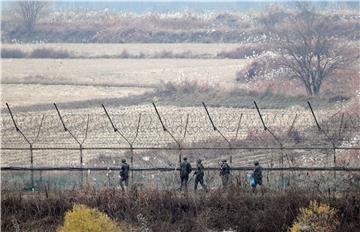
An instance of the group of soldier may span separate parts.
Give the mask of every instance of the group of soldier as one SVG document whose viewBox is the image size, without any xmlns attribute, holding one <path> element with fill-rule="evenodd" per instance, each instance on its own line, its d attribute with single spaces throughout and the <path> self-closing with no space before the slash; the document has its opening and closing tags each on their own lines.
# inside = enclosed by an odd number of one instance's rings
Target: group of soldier
<svg viewBox="0 0 360 232">
<path fill-rule="evenodd" d="M 181 180 L 180 190 L 185 190 L 186 192 L 188 188 L 187 188 L 189 180 L 190 173 L 192 172 L 192 165 L 188 162 L 187 157 L 184 157 L 180 165 L 180 182 Z M 209 190 L 204 182 L 204 167 L 201 158 L 197 160 L 196 168 L 194 172 L 195 180 L 194 190 L 196 191 L 199 183 L 206 192 Z M 251 175 L 251 180 L 252 180 L 250 185 L 255 192 L 257 185 L 262 185 L 262 169 L 258 161 L 254 162 L 255 167 Z M 230 174 L 231 169 L 225 158 L 220 165 L 220 175 L 222 182 L 223 188 L 227 189 L 229 184 Z M 129 174 L 130 166 L 127 164 L 125 159 L 122 159 L 120 174 L 120 185 L 123 191 L 125 190 L 125 187 L 127 187 L 129 182 Z"/>
</svg>

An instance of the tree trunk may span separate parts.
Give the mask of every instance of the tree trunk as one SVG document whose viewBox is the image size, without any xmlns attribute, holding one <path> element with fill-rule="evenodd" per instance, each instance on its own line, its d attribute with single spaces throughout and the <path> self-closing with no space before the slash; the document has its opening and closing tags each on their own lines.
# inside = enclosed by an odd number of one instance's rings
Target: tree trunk
<svg viewBox="0 0 360 232">
<path fill-rule="evenodd" d="M 312 84 L 308 81 L 306 80 L 310 80 L 310 77 L 301 77 L 299 78 L 303 81 L 307 94 L 311 96 L 314 95 L 312 87 Z"/>
<path fill-rule="evenodd" d="M 314 84 L 313 87 L 313 95 L 318 95 L 320 89 L 320 85 L 316 84 Z"/>
</svg>

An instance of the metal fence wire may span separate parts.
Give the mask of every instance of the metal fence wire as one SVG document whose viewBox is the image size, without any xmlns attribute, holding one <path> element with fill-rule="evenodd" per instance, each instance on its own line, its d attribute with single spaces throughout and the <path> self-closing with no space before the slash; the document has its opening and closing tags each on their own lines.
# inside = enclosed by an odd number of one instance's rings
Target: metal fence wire
<svg viewBox="0 0 360 232">
<path fill-rule="evenodd" d="M 263 110 L 254 101 L 254 109 L 208 108 L 204 102 L 201 107 L 186 107 L 182 108 L 170 107 L 157 107 L 154 103 L 148 107 L 130 108 L 108 108 L 101 104 L 101 113 L 71 113 L 64 111 L 54 103 L 54 110 L 41 114 L 36 113 L 14 113 L 6 102 L 8 114 L 2 114 L 1 141 L 1 170 L 8 172 L 30 172 L 30 187 L 35 185 L 34 172 L 53 172 L 63 171 L 81 172 L 119 170 L 120 159 L 125 158 L 129 160 L 132 172 L 147 172 L 151 173 L 159 171 L 163 172 L 176 170 L 183 156 L 187 156 L 192 162 L 201 157 L 208 171 L 218 170 L 218 161 L 225 158 L 229 160 L 233 170 L 242 171 L 251 170 L 253 161 L 258 160 L 267 172 L 316 171 L 343 172 L 360 172 L 360 137 L 359 133 L 360 119 L 359 114 L 343 112 L 314 111 L 309 101 L 308 110 L 295 112 Z M 80 182 L 84 182 L 84 175 L 81 174 Z"/>
</svg>

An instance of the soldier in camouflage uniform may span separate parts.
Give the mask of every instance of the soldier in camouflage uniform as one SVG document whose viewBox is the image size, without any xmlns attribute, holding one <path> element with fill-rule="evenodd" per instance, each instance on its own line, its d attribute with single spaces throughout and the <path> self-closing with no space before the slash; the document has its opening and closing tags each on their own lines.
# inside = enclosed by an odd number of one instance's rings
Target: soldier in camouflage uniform
<svg viewBox="0 0 360 232">
<path fill-rule="evenodd" d="M 204 165 L 203 167 L 202 162 L 200 158 L 197 162 L 197 168 L 194 174 L 195 176 L 195 184 L 194 189 L 196 192 L 197 188 L 199 182 L 203 188 L 207 193 L 207 190 L 208 192 L 207 187 L 204 183 Z"/>
<path fill-rule="evenodd" d="M 255 161 L 254 163 L 255 167 L 253 172 L 253 176 L 255 181 L 255 187 L 253 187 L 253 191 L 255 191 L 257 185 L 261 186 L 262 184 L 262 177 L 263 179 L 262 172 L 262 167 L 260 166 L 258 161 Z"/>
<path fill-rule="evenodd" d="M 125 191 L 126 190 L 124 189 L 128 187 L 129 180 L 128 182 L 129 176 L 129 170 L 130 168 L 128 164 L 127 164 L 125 159 L 122 159 L 120 174 L 120 185 L 123 191 Z M 123 182 L 125 182 L 125 187 L 124 186 Z"/>
<path fill-rule="evenodd" d="M 230 167 L 227 163 L 227 160 L 223 159 L 225 160 L 222 160 L 222 162 L 220 166 L 220 175 L 222 179 L 223 188 L 226 189 L 227 189 L 230 175 Z"/>
<path fill-rule="evenodd" d="M 183 161 L 180 165 L 180 175 L 181 183 L 180 190 L 186 189 L 184 190 L 187 191 L 187 185 L 189 178 L 189 174 L 191 173 L 192 169 L 191 164 L 187 161 L 187 157 L 185 157 L 184 156 Z"/>
</svg>

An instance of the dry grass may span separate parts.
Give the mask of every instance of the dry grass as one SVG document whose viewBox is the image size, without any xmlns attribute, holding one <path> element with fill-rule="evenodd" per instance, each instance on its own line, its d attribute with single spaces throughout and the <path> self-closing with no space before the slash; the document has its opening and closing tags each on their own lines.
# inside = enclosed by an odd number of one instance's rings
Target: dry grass
<svg viewBox="0 0 360 232">
<path fill-rule="evenodd" d="M 26 58 L 27 54 L 21 50 L 20 49 L 10 48 L 2 48 L 1 51 L 1 58 Z"/>
<path fill-rule="evenodd" d="M 4 17 L 2 41 L 21 41 L 25 42 L 39 40 L 53 42 L 85 42 L 114 43 L 132 43 L 136 42 L 149 43 L 168 43 L 179 42 L 214 43 L 231 42 L 235 43 L 242 40 L 255 41 L 261 39 L 261 33 L 254 25 L 254 18 L 251 14 L 249 15 L 241 13 L 230 14 L 226 13 L 205 13 L 177 12 L 173 14 L 162 14 L 155 12 L 143 15 L 136 15 L 122 12 L 84 11 L 56 11 L 50 13 L 48 17 L 44 18 L 37 26 L 36 36 L 24 34 L 17 26 L 12 17 Z M 241 32 L 237 29 L 243 29 Z"/>
<path fill-rule="evenodd" d="M 187 78 L 194 80 L 208 81 L 230 87 L 235 83 L 233 76 L 236 70 L 243 65 L 244 60 L 221 60 L 155 59 L 146 60 L 138 59 L 90 59 L 20 59 L 18 60 L 2 60 L 2 101 L 6 101 L 11 105 L 22 105 L 47 103 L 51 103 L 55 101 L 70 102 L 81 100 L 112 98 L 118 98 L 142 93 L 159 84 L 162 80 L 169 81 Z M 39 91 L 33 91 L 38 86 L 33 84 L 42 84 L 47 86 L 39 86 Z M 31 93 L 26 96 L 26 100 L 24 93 Z M 127 88 L 114 88 L 116 87 L 129 87 Z"/>
<path fill-rule="evenodd" d="M 336 231 L 354 231 L 360 228 L 359 219 L 359 206 L 360 202 L 359 193 L 347 194 L 334 197 L 330 195 L 324 195 L 311 192 L 306 193 L 297 189 L 280 192 L 269 192 L 254 194 L 233 187 L 229 192 L 223 192 L 219 190 L 213 191 L 207 194 L 183 194 L 171 191 L 160 192 L 151 190 L 143 191 L 132 190 L 127 194 L 111 189 L 104 189 L 97 191 L 87 188 L 79 191 L 61 191 L 52 193 L 26 194 L 16 193 L 2 194 L 1 206 L 2 214 L 1 230 L 10 231 L 15 231 L 17 227 L 24 231 L 37 231 L 42 230 L 53 231 L 62 224 L 64 213 L 76 203 L 80 203 L 104 212 L 120 224 L 125 224 L 134 229 L 146 228 L 155 231 L 201 231 L 214 230 L 218 231 L 225 230 L 248 231 L 286 231 L 299 213 L 299 208 L 307 207 L 311 200 L 316 200 L 329 205 L 335 209 L 340 220 L 340 224 Z"/>
<path fill-rule="evenodd" d="M 125 49 L 130 55 L 135 56 L 141 53 L 146 57 L 160 53 L 163 51 L 170 51 L 175 54 L 180 54 L 189 51 L 195 56 L 198 56 L 206 54 L 210 57 L 215 57 L 218 53 L 222 51 L 226 52 L 243 45 L 240 44 L 225 43 L 217 44 L 210 44 L 202 43 L 204 44 L 187 43 L 177 44 L 179 43 L 161 44 L 152 43 L 150 44 L 139 43 L 121 44 L 115 44 L 109 43 L 105 44 L 101 43 L 56 43 L 34 44 L 5 44 L 0 45 L 3 49 L 14 50 L 19 50 L 25 53 L 29 53 L 36 49 L 46 48 L 47 49 L 72 51 L 70 52 L 76 57 L 88 57 L 92 58 L 109 56 L 107 57 L 115 57 L 120 55 Z M 244 46 L 252 46 L 250 45 L 244 44 Z"/>
<path fill-rule="evenodd" d="M 66 50 L 59 50 L 44 48 L 37 48 L 39 49 L 35 49 L 30 53 L 29 57 L 31 58 L 40 59 L 38 58 L 47 59 L 59 59 L 70 58 L 72 57 L 71 53 Z"/>
<path fill-rule="evenodd" d="M 1 101 L 4 105 L 6 101 L 14 107 L 19 106 L 28 106 L 36 104 L 51 104 L 52 102 L 61 103 L 72 101 L 86 101 L 94 99 L 103 99 L 105 100 L 111 98 L 125 98 L 129 96 L 134 96 L 143 94 L 152 88 L 123 87 L 98 86 L 68 85 L 58 85 L 22 84 L 2 84 L 1 88 L 2 90 Z"/>
<path fill-rule="evenodd" d="M 244 65 L 244 60 L 201 60 L 183 59 L 179 60 L 173 59 L 152 59 L 148 60 L 134 59 L 126 59 L 122 60 L 116 59 L 74 59 L 58 59 L 54 60 L 50 59 L 32 59 L 30 60 L 2 60 L 2 80 L 7 83 L 23 81 L 21 82 L 26 83 L 29 76 L 38 76 L 56 82 L 65 81 L 75 84 L 86 84 L 93 85 L 97 84 L 112 85 L 153 86 L 162 80 L 167 81 L 173 81 L 179 79 L 185 79 L 214 82 L 222 84 L 226 86 L 233 86 L 235 83 L 233 76 L 236 70 Z"/>
<path fill-rule="evenodd" d="M 41 47 L 43 48 L 37 48 L 31 51 L 32 52 L 27 52 L 19 48 L 6 48 L 2 47 L 1 50 L 1 58 L 16 58 L 14 59 L 21 58 L 33 58 L 38 59 L 40 58 L 45 59 L 43 58 L 52 59 L 56 59 L 73 58 L 73 55 L 68 51 L 63 49 L 59 50 L 60 49 L 47 48 Z"/>
<path fill-rule="evenodd" d="M 238 59 L 251 58 L 258 56 L 270 50 L 270 48 L 268 45 L 259 43 L 258 44 L 244 45 L 234 49 L 230 50 L 228 49 L 227 51 L 225 50 L 217 54 L 217 57 L 222 58 Z"/>
</svg>

